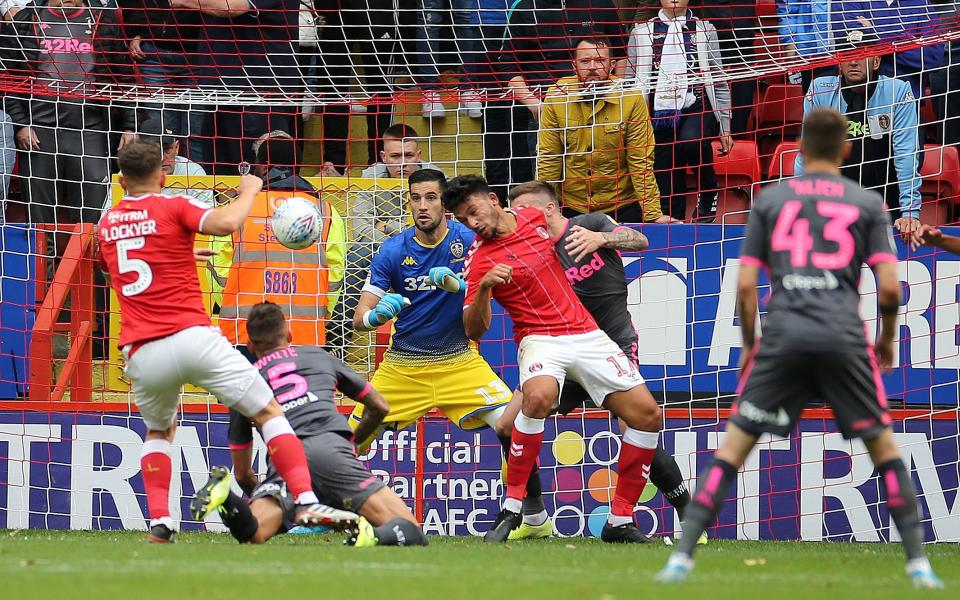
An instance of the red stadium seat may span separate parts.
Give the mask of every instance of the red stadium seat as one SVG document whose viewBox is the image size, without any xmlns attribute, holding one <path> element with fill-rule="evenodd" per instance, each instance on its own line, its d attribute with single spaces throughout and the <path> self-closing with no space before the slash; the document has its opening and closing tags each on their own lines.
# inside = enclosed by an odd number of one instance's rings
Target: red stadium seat
<svg viewBox="0 0 960 600">
<path fill-rule="evenodd" d="M 776 0 L 758 0 L 756 6 L 756 13 L 758 18 L 771 17 L 775 17 L 777 8 L 776 4 Z"/>
<path fill-rule="evenodd" d="M 767 176 L 768 181 L 772 182 L 776 182 L 782 179 L 794 176 L 794 168 L 796 155 L 799 153 L 799 142 L 781 142 L 774 151 L 773 157 L 768 169 Z"/>
<path fill-rule="evenodd" d="M 791 141 L 799 138 L 803 114 L 803 96 L 802 87 L 798 85 L 771 85 L 766 90 L 762 100 L 757 108 L 757 128 L 759 151 L 762 160 L 770 156 L 777 145 L 783 141 Z"/>
<path fill-rule="evenodd" d="M 921 193 L 923 200 L 921 211 L 921 221 L 928 224 L 941 225 L 952 221 L 955 206 L 960 198 L 960 157 L 956 148 L 951 146 L 945 147 L 927 144 L 924 150 L 923 160 L 920 173 L 922 178 Z"/>
<path fill-rule="evenodd" d="M 754 195 L 759 191 L 759 184 L 762 178 L 756 143 L 748 141 L 737 140 L 729 154 L 725 156 L 720 155 L 719 141 L 713 141 L 713 146 L 715 158 L 714 165 L 720 188 L 717 211 L 717 222 L 729 224 L 739 224 L 746 223 Z"/>
</svg>

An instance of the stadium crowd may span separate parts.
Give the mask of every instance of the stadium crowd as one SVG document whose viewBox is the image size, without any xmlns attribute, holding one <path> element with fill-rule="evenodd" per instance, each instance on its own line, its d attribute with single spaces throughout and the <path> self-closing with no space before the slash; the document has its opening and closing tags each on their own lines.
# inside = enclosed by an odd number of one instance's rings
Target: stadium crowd
<svg viewBox="0 0 960 600">
<path fill-rule="evenodd" d="M 949 146 L 960 142 L 960 96 L 952 45 L 913 47 L 893 53 L 891 46 L 953 24 L 955 3 L 930 0 L 862 2 L 795 0 L 644 0 L 616 3 L 612 0 L 405 0 L 397 4 L 374 0 L 3 0 L 0 51 L 5 84 L 0 115 L 3 216 L 10 221 L 72 223 L 97 221 L 107 201 L 116 152 L 138 135 L 162 143 L 168 175 L 232 174 L 252 163 L 267 181 L 318 192 L 298 175 L 307 166 L 325 176 L 354 175 L 375 179 L 405 178 L 419 167 L 436 168 L 421 156 L 422 136 L 408 124 L 400 96 L 414 89 L 426 125 L 461 116 L 480 122 L 484 175 L 503 203 L 511 186 L 537 178 L 555 186 L 567 215 L 601 211 L 628 223 L 715 222 L 725 185 L 717 170 L 722 161 L 753 161 L 774 172 L 777 143 L 794 141 L 800 129 L 780 106 L 780 121 L 764 125 L 761 113 L 772 88 L 786 88 L 786 95 L 808 112 L 819 106 L 835 106 L 848 116 L 853 147 L 843 173 L 884 196 L 899 231 L 905 235 L 921 227 L 921 169 L 926 141 Z M 330 294 L 345 285 L 343 300 L 328 305 L 335 340 L 343 340 L 370 261 L 382 240 L 402 226 L 401 194 L 374 190 L 360 197 L 347 217 L 357 223 L 351 240 L 333 227 L 328 261 Z M 349 165 L 350 117 L 366 115 L 367 162 Z M 119 93 L 106 99 L 98 85 L 161 86 L 167 94 L 136 103 Z M 767 57 L 802 65 L 795 71 L 760 80 L 742 75 Z M 230 243 L 222 242 L 209 271 L 217 291 L 230 268 Z M 230 93 L 259 94 L 255 104 L 200 102 L 197 85 L 215 99 Z M 310 117 L 322 122 L 321 140 L 307 138 L 303 122 Z M 321 163 L 308 166 L 303 159 L 310 145 L 320 146 Z M 212 205 L 215 194 L 201 189 L 195 195 Z"/>
</svg>

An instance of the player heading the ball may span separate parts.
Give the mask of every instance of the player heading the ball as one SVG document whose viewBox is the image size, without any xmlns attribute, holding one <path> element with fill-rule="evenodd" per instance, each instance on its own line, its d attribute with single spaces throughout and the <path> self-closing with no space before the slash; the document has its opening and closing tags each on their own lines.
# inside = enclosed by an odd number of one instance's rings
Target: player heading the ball
<svg viewBox="0 0 960 600">
<path fill-rule="evenodd" d="M 901 296 L 891 224 L 880 196 L 841 176 L 839 168 L 848 149 L 846 118 L 834 109 L 818 109 L 805 118 L 800 145 L 806 166 L 804 175 L 763 190 L 752 207 L 741 252 L 737 302 L 743 340 L 739 392 L 721 445 L 699 481 L 683 525 L 684 535 L 657 580 L 668 584 L 685 580 L 692 569 L 696 538 L 714 520 L 736 475 L 762 434 L 790 435 L 805 405 L 818 397 L 829 403 L 844 439 L 862 439 L 878 472 L 887 496 L 886 505 L 899 531 L 908 560 L 906 569 L 916 588 L 939 588 L 943 585 L 930 566 L 923 547 L 923 533 L 914 486 L 895 441 L 880 372 L 891 368 Z M 865 333 L 869 330 L 860 317 L 858 284 L 864 262 L 875 273 L 882 328 L 876 344 Z M 762 344 L 756 339 L 757 285 L 761 267 L 769 270 L 771 291 Z"/>
<path fill-rule="evenodd" d="M 175 430 L 180 388 L 188 383 L 205 388 L 225 404 L 254 421 L 261 431 L 276 468 L 291 490 L 297 507 L 296 521 L 306 525 L 355 520 L 357 515 L 320 506 L 312 487 L 304 449 L 260 373 L 214 328 L 203 306 L 193 250 L 195 234 L 229 235 L 242 225 L 262 184 L 259 178 L 245 175 L 239 182 L 237 199 L 229 205 L 213 209 L 191 196 L 161 194 L 165 182 L 160 145 L 136 140 L 119 151 L 120 182 L 126 193 L 117 206 L 105 211 L 97 227 L 100 263 L 119 299 L 121 324 L 119 341 L 135 400 L 148 429 L 140 461 L 150 517 L 150 541 L 173 542 L 174 526 L 169 507 L 169 489 L 173 471 L 170 453 Z"/>
<path fill-rule="evenodd" d="M 447 220 L 441 198 L 447 184 L 444 174 L 434 169 L 420 169 L 409 176 L 408 208 L 415 225 L 387 239 L 375 256 L 353 320 L 355 328 L 362 331 L 373 329 L 395 318 L 391 343 L 371 382 L 390 404 L 390 411 L 384 420 L 384 426 L 395 430 L 406 427 L 435 408 L 461 429 L 469 430 L 490 426 L 497 433 L 505 457 L 510 449 L 510 433 L 496 428 L 513 394 L 473 346 L 464 329 L 462 312 L 465 284 L 460 275 L 475 236 L 473 231 L 455 221 Z M 542 501 L 539 474 L 535 468 L 527 470 L 524 480 L 530 499 L 524 503 L 523 511 L 535 525 L 537 537 L 548 537 L 553 531 Z M 351 417 L 351 425 L 357 427 L 364 415 L 364 407 L 358 405 Z M 361 435 L 358 428 L 358 446 L 365 449 L 374 436 Z"/>
<path fill-rule="evenodd" d="M 567 377 L 584 386 L 596 406 L 605 408 L 626 422 L 618 464 L 619 476 L 609 518 L 601 535 L 606 541 L 647 542 L 633 521 L 633 511 L 647 481 L 662 424 L 661 411 L 631 360 L 598 326 L 567 281 L 542 212 L 536 208 L 505 210 L 482 176 L 468 175 L 452 179 L 443 195 L 444 205 L 462 223 L 478 234 L 466 261 L 467 292 L 464 300 L 463 325 L 469 338 L 479 340 L 491 324 L 491 299 L 497 299 L 513 320 L 523 401 L 512 431 L 507 473 L 506 497 L 499 516 L 484 538 L 489 542 L 503 542 L 521 523 L 521 509 L 527 477 L 540 455 L 545 421 L 557 404 L 560 390 Z"/>
</svg>

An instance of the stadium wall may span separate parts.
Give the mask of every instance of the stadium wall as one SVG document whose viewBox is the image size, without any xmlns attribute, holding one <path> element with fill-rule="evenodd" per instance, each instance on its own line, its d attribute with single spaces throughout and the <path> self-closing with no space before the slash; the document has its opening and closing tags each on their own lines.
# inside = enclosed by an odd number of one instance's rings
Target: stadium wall
<svg viewBox="0 0 960 600">
<path fill-rule="evenodd" d="M 145 529 L 145 498 L 138 466 L 144 427 L 141 418 L 121 406 L 102 408 L 78 404 L 57 406 L 0 403 L 0 471 L 0 527 L 60 529 Z M 898 539 L 879 496 L 879 482 L 862 445 L 843 441 L 822 409 L 807 411 L 795 437 L 764 439 L 737 479 L 736 501 L 726 504 L 713 535 L 725 538 L 882 541 Z M 376 474 L 422 513 L 426 532 L 436 535 L 473 535 L 484 532 L 498 511 L 500 494 L 500 447 L 491 432 L 462 432 L 440 418 L 430 417 L 415 431 L 387 432 L 364 457 Z M 548 510 L 554 517 L 558 534 L 569 536 L 599 534 L 617 475 L 612 471 L 620 446 L 605 415 L 577 415 L 549 422 L 540 464 Z M 956 410 L 917 420 L 905 411 L 895 411 L 897 440 L 914 469 L 928 541 L 960 541 L 960 502 L 958 498 L 958 414 Z M 226 415 L 196 405 L 185 413 L 174 444 L 174 467 L 182 472 L 173 482 L 174 518 L 183 529 L 199 529 L 199 524 L 183 520 L 191 493 L 205 481 L 210 464 L 229 464 Z M 664 446 L 675 454 L 688 481 L 704 466 L 723 435 L 721 423 L 701 412 L 671 410 L 666 423 Z M 645 530 L 672 535 L 678 524 L 671 508 L 650 484 L 637 509 L 637 521 Z M 264 447 L 257 445 L 255 463 L 264 472 Z M 215 516 L 205 527 L 209 530 L 224 530 Z"/>
</svg>

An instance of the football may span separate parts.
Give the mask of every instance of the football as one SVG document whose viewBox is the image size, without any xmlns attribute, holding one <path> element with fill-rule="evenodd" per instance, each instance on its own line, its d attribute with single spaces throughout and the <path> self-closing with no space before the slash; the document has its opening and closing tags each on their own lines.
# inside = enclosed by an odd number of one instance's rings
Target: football
<svg viewBox="0 0 960 600">
<path fill-rule="evenodd" d="M 280 202 L 272 214 L 271 225 L 274 235 L 281 244 L 288 248 L 295 250 L 305 249 L 318 240 L 321 234 L 321 216 L 319 210 L 313 202 L 307 199 L 299 197 L 292 197 Z"/>
</svg>

